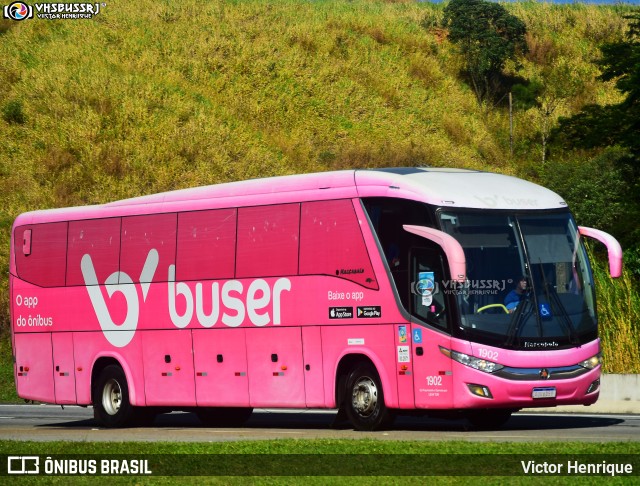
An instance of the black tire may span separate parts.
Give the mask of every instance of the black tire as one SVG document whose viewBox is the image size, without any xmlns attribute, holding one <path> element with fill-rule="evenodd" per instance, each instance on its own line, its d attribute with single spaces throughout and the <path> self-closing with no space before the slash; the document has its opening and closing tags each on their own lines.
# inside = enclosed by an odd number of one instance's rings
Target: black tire
<svg viewBox="0 0 640 486">
<path fill-rule="evenodd" d="M 370 431 L 382 429 L 390 425 L 394 419 L 390 410 L 385 406 L 383 390 L 379 376 L 374 367 L 367 363 L 358 363 L 351 371 L 347 377 L 344 398 L 342 406 L 349 420 L 355 429 L 361 431 Z"/>
<path fill-rule="evenodd" d="M 134 410 L 129 401 L 129 395 L 128 386 L 124 372 L 120 366 L 116 365 L 109 365 L 102 370 L 95 385 L 92 398 L 94 410 L 94 418 L 102 425 L 109 428 L 115 428 L 127 426 L 131 423 L 135 416 Z"/>
<path fill-rule="evenodd" d="M 235 427 L 243 425 L 250 417 L 253 411 L 253 408 L 214 407 L 201 407 L 196 409 L 196 414 L 203 425 L 214 427 Z"/>
<path fill-rule="evenodd" d="M 475 410 L 467 413 L 467 418 L 473 426 L 479 429 L 496 429 L 502 427 L 510 418 L 514 410 L 506 409 L 484 409 L 482 410 Z"/>
</svg>

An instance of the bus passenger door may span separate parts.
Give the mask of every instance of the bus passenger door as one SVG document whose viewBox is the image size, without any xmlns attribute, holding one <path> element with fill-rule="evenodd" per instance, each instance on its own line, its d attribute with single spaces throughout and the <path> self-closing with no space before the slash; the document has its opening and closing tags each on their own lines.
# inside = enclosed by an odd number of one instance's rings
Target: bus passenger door
<svg viewBox="0 0 640 486">
<path fill-rule="evenodd" d="M 266 327 L 264 328 L 247 328 L 246 331 L 250 405 L 254 407 L 305 407 L 305 382 L 303 372 L 302 345 L 301 329 L 297 327 Z"/>
<path fill-rule="evenodd" d="M 73 337 L 72 333 L 67 332 L 65 333 L 52 333 L 53 363 L 53 371 L 56 401 L 59 404 L 73 404 L 77 403 L 76 395 L 75 372 Z"/>
<path fill-rule="evenodd" d="M 320 326 L 306 326 L 301 328 L 302 332 L 304 367 L 304 377 L 306 404 L 307 408 L 324 407 L 325 402 L 324 389 L 322 347 Z"/>
<path fill-rule="evenodd" d="M 413 364 L 415 399 L 415 408 L 430 409 L 449 409 L 453 403 L 453 393 L 451 360 L 441 352 L 441 348 L 450 349 L 450 336 L 449 299 L 446 294 L 444 256 L 436 245 L 425 247 L 412 249 L 410 255 L 410 285 L 411 291 L 410 300 L 411 312 L 414 321 L 411 327 L 411 340 Z"/>
<path fill-rule="evenodd" d="M 196 392 L 197 406 L 234 406 L 249 407 L 249 398 L 245 328 L 236 329 L 198 329 L 192 331 L 193 335 Z"/>
</svg>

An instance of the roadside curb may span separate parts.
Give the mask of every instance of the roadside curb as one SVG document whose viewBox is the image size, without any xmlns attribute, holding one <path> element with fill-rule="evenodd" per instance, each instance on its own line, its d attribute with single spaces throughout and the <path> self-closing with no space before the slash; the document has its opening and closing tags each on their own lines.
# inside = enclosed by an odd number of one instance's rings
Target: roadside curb
<svg viewBox="0 0 640 486">
<path fill-rule="evenodd" d="M 640 375 L 634 374 L 603 374 L 601 377 L 601 388 L 599 398 L 597 402 L 590 406 L 566 406 L 526 409 L 523 411 L 532 412 L 584 413 L 640 414 Z"/>
</svg>

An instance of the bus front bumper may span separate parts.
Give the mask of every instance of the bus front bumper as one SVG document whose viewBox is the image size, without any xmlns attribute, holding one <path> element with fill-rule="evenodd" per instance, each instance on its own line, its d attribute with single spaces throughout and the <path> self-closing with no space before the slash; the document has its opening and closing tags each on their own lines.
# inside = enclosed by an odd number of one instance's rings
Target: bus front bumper
<svg viewBox="0 0 640 486">
<path fill-rule="evenodd" d="M 512 380 L 476 370 L 456 363 L 453 373 L 455 377 L 456 388 L 454 394 L 455 408 L 463 409 L 482 408 L 522 408 L 551 407 L 565 405 L 590 405 L 596 402 L 599 396 L 601 367 L 589 370 L 577 377 L 569 379 L 554 379 L 553 375 L 541 368 L 539 379 L 531 380 Z"/>
</svg>

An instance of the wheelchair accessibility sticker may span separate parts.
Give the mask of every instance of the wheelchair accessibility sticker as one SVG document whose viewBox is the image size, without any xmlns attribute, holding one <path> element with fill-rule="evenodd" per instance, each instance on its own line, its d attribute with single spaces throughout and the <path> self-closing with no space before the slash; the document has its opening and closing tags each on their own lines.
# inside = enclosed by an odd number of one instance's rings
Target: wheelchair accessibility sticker
<svg viewBox="0 0 640 486">
<path fill-rule="evenodd" d="M 413 342 L 418 344 L 422 343 L 422 329 L 414 329 L 412 333 L 413 337 Z"/>
<path fill-rule="evenodd" d="M 552 319 L 552 314 L 550 305 L 546 303 L 540 303 L 539 306 L 539 314 L 541 318 L 547 320 Z"/>
</svg>

